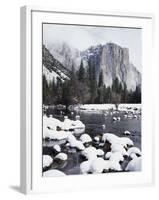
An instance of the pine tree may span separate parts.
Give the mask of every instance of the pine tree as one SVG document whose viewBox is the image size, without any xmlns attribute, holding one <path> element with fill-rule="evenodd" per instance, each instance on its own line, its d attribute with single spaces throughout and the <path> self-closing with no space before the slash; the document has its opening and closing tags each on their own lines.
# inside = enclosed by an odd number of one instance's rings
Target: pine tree
<svg viewBox="0 0 159 200">
<path fill-rule="evenodd" d="M 104 92 L 106 91 L 104 91 L 103 76 L 103 71 L 101 70 L 99 75 L 98 88 L 98 92 L 97 103 L 104 103 Z"/>
<path fill-rule="evenodd" d="M 97 84 L 95 72 L 95 67 L 93 64 L 90 69 L 90 101 L 91 103 L 95 103 L 95 100 L 97 96 Z"/>
<path fill-rule="evenodd" d="M 78 74 L 78 80 L 81 82 L 85 81 L 85 70 L 83 65 L 83 61 L 81 59 L 81 62 Z"/>
<path fill-rule="evenodd" d="M 99 76 L 98 87 L 100 87 L 104 85 L 103 82 L 103 70 L 101 70 Z"/>
</svg>

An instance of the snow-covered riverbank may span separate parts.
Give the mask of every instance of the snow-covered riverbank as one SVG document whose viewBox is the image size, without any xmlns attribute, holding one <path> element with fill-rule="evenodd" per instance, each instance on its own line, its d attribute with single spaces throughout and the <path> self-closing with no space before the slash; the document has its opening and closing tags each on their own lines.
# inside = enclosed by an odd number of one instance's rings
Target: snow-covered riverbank
<svg viewBox="0 0 159 200">
<path fill-rule="evenodd" d="M 79 108 L 81 110 L 94 111 L 92 110 L 96 111 L 109 110 L 113 109 L 111 110 L 116 110 L 116 108 L 115 104 L 83 104 L 85 105 L 80 105 L 77 107 L 75 108 L 77 109 Z M 141 109 L 141 104 L 119 104 L 118 109 L 118 110 L 122 111 L 129 110 Z"/>
</svg>

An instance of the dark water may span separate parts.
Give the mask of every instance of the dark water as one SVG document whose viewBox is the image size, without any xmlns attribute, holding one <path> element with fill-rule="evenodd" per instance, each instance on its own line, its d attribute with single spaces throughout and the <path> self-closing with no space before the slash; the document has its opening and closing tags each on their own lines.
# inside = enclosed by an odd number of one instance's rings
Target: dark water
<svg viewBox="0 0 159 200">
<path fill-rule="evenodd" d="M 128 137 L 134 142 L 134 146 L 135 146 L 141 149 L 141 118 L 135 118 L 129 119 L 124 117 L 125 112 L 120 112 L 116 114 L 108 113 L 105 117 L 104 113 L 86 112 L 78 112 L 78 115 L 80 115 L 80 119 L 86 126 L 86 131 L 84 131 L 92 137 L 92 138 L 97 135 L 101 135 L 108 132 L 116 135 L 121 137 L 125 137 L 124 136 L 123 134 L 125 130 L 127 130 L 131 132 L 131 136 L 125 136 Z M 47 147 L 52 147 L 55 143 L 60 144 L 61 148 L 62 148 L 62 152 L 65 152 L 68 156 L 68 160 L 63 163 L 58 164 L 58 166 L 55 162 L 51 167 L 53 169 L 58 169 L 62 171 L 67 174 L 78 174 L 80 173 L 80 169 L 79 167 L 81 162 L 83 161 L 78 150 L 71 148 L 66 148 L 65 143 L 65 141 L 43 141 L 43 150 Z M 120 117 L 121 119 L 122 120 L 113 122 L 113 117 Z M 74 111 L 73 115 L 68 115 L 69 119 L 74 119 L 76 114 Z M 56 118 L 63 120 L 63 116 L 61 115 L 57 115 Z M 54 118 L 55 117 L 55 113 L 51 113 L 49 110 L 49 114 L 54 114 Z M 46 152 L 45 152 L 43 151 L 44 154 L 50 154 Z"/>
</svg>

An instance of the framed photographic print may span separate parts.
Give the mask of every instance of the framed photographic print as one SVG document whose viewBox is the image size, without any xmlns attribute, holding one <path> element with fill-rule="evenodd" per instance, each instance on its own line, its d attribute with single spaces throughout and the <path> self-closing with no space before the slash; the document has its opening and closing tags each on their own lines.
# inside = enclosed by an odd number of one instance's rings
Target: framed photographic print
<svg viewBox="0 0 159 200">
<path fill-rule="evenodd" d="M 122 13 L 90 11 L 81 11 L 77 10 L 71 11 L 34 7 L 21 7 L 21 14 L 21 191 L 25 193 L 46 192 L 59 192 L 83 189 L 105 188 L 114 186 L 135 186 L 152 184 L 154 175 L 153 162 L 153 134 L 152 85 L 152 78 L 151 74 L 152 64 L 152 33 L 153 19 L 152 15 L 146 14 Z"/>
</svg>

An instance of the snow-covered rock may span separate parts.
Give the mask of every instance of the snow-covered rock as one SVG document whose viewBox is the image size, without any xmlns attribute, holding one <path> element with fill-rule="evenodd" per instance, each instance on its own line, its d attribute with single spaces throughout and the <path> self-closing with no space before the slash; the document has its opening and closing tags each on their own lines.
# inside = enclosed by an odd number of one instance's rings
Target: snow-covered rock
<svg viewBox="0 0 159 200">
<path fill-rule="evenodd" d="M 112 152 L 107 152 L 105 155 L 105 159 L 107 160 L 108 158 L 109 160 L 112 154 Z"/>
<path fill-rule="evenodd" d="M 56 159 L 63 160 L 61 161 L 66 161 L 68 157 L 67 154 L 63 153 L 60 153 L 56 155 L 55 158 Z"/>
<path fill-rule="evenodd" d="M 82 142 L 76 139 L 77 138 L 73 135 L 69 135 L 67 142 L 68 141 L 70 145 L 70 147 L 75 147 L 80 150 L 84 150 L 85 148 Z"/>
<path fill-rule="evenodd" d="M 104 168 L 105 161 L 101 158 L 96 158 L 96 159 L 92 161 L 90 168 L 90 171 L 94 174 L 102 173 Z"/>
<path fill-rule="evenodd" d="M 119 137 L 114 134 L 110 133 L 104 133 L 102 137 L 102 141 L 105 142 L 107 141 L 111 144 L 117 141 L 118 141 L 118 139 Z"/>
<path fill-rule="evenodd" d="M 96 152 L 97 156 L 104 156 L 104 151 L 101 149 L 97 149 Z"/>
<path fill-rule="evenodd" d="M 122 146 L 127 148 L 129 146 L 133 146 L 134 145 L 133 142 L 130 138 L 124 137 L 119 137 L 111 133 L 105 133 L 104 135 L 103 133 L 102 140 L 104 142 L 108 141 L 110 144 L 118 144 L 122 145 Z"/>
<path fill-rule="evenodd" d="M 128 156 L 132 159 L 138 158 L 136 157 L 138 156 L 134 153 L 132 153 Z"/>
<path fill-rule="evenodd" d="M 135 154 L 139 156 L 141 156 L 141 150 L 139 148 L 135 147 L 130 147 L 132 148 L 129 148 L 127 152 L 129 156 L 134 153 Z"/>
<path fill-rule="evenodd" d="M 59 170 L 57 170 L 53 169 L 55 170 L 50 170 L 43 172 L 43 176 L 46 177 L 55 177 L 63 176 L 67 175 Z"/>
<path fill-rule="evenodd" d="M 95 142 L 99 142 L 100 141 L 100 137 L 98 136 L 96 136 L 93 138 Z"/>
<path fill-rule="evenodd" d="M 119 163 L 116 159 L 112 160 L 105 160 L 102 158 L 95 158 L 92 160 L 90 160 L 82 162 L 80 166 L 80 170 L 82 174 L 86 174 L 90 172 L 94 174 L 98 174 L 103 172 L 106 171 L 112 170 L 113 171 L 121 171 L 122 169 L 121 170 L 121 165 Z"/>
<path fill-rule="evenodd" d="M 43 168 L 48 167 L 53 163 L 53 160 L 51 156 L 47 155 L 43 155 Z"/>
<path fill-rule="evenodd" d="M 125 149 L 121 144 L 115 143 L 111 145 L 111 152 L 113 153 L 118 152 L 122 155 L 124 156 L 128 156 L 128 154 Z"/>
<path fill-rule="evenodd" d="M 45 129 L 45 131 L 43 135 L 44 138 L 48 137 L 53 140 L 61 140 L 66 139 L 71 135 L 72 135 L 70 132 L 62 131 L 63 130 L 59 131 Z"/>
<path fill-rule="evenodd" d="M 68 131 L 70 129 L 72 129 L 72 120 L 68 119 L 68 118 L 66 115 L 64 118 L 64 122 L 62 124 L 62 128 L 63 130 L 67 130 Z"/>
<path fill-rule="evenodd" d="M 81 121 L 77 119 L 78 120 L 72 121 L 72 127 L 74 130 L 74 134 L 77 135 L 81 134 L 85 132 L 85 126 Z"/>
<path fill-rule="evenodd" d="M 121 165 L 120 165 L 118 161 L 115 160 L 109 161 L 107 168 L 108 166 L 109 168 L 109 170 L 116 171 L 122 171 Z"/>
<path fill-rule="evenodd" d="M 123 155 L 119 152 L 114 152 L 116 153 L 112 153 L 110 156 L 109 160 L 112 161 L 123 162 L 124 160 L 124 159 Z"/>
<path fill-rule="evenodd" d="M 142 162 L 141 157 L 137 157 L 133 159 L 128 163 L 128 164 L 125 170 L 128 171 L 141 171 L 141 160 Z"/>
<path fill-rule="evenodd" d="M 91 166 L 91 161 L 89 160 L 87 161 L 85 161 L 80 164 L 80 170 L 82 174 L 88 174 L 86 173 L 90 172 Z"/>
<path fill-rule="evenodd" d="M 117 121 L 117 117 L 113 117 L 113 121 Z"/>
<path fill-rule="evenodd" d="M 131 135 L 130 131 L 126 130 L 125 132 L 124 130 L 124 135 Z"/>
<path fill-rule="evenodd" d="M 54 148 L 56 152 L 61 152 L 61 147 L 57 144 L 56 143 L 53 147 L 53 150 Z"/>
<path fill-rule="evenodd" d="M 96 148 L 91 146 L 92 147 L 88 147 L 83 150 L 81 154 L 87 159 L 89 160 L 93 160 L 97 158 L 97 155 Z"/>
<path fill-rule="evenodd" d="M 129 138 L 125 137 L 121 137 L 119 143 L 125 147 L 131 146 L 135 146 L 134 145 L 133 141 Z"/>
<path fill-rule="evenodd" d="M 92 138 L 87 134 L 83 134 L 80 136 L 80 139 L 84 145 L 84 143 L 88 143 L 92 142 Z"/>
</svg>

